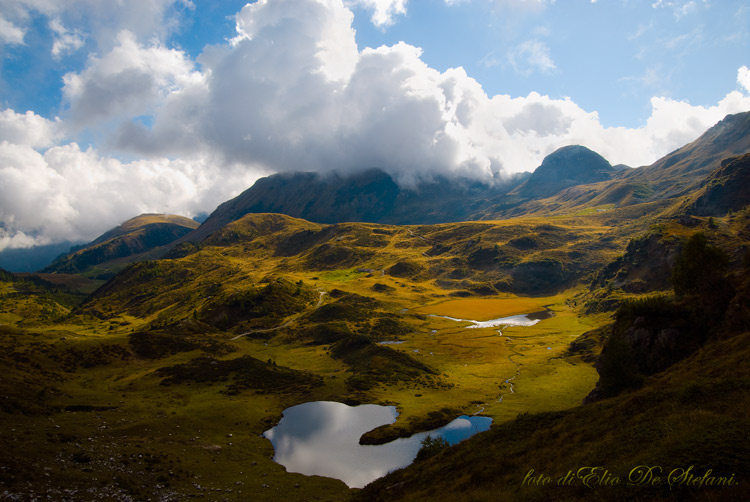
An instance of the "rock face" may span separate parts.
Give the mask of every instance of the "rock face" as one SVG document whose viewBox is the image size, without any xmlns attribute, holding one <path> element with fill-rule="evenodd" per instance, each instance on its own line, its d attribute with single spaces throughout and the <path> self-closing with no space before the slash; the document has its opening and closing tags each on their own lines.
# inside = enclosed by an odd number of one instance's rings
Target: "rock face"
<svg viewBox="0 0 750 502">
<path fill-rule="evenodd" d="M 609 162 L 600 155 L 580 145 L 573 145 L 560 148 L 545 158 L 541 164 L 518 190 L 518 194 L 524 199 L 543 198 L 556 194 L 564 189 L 572 186 L 609 180 L 617 171 Z"/>
<path fill-rule="evenodd" d="M 723 216 L 729 211 L 737 211 L 750 204 L 750 154 L 724 159 L 720 167 L 712 172 L 707 178 L 698 197 L 689 210 L 691 214 L 702 216 Z"/>
<path fill-rule="evenodd" d="M 681 346 L 680 341 L 685 341 L 684 330 L 672 323 L 655 323 L 644 316 L 635 319 L 633 323 L 625 332 L 625 338 L 630 347 L 636 352 L 639 365 L 645 374 L 652 374 L 662 370 L 682 358 L 680 353 L 690 353 L 698 347 Z"/>
<path fill-rule="evenodd" d="M 652 291 L 661 291 L 669 288 L 672 268 L 682 248 L 681 239 L 671 236 L 665 236 L 658 233 L 653 233 L 633 239 L 629 242 L 624 255 L 618 258 L 609 264 L 600 271 L 593 283 L 593 287 L 602 287 L 611 281 L 612 287 L 621 289 L 629 293 L 646 293 Z"/>
</svg>

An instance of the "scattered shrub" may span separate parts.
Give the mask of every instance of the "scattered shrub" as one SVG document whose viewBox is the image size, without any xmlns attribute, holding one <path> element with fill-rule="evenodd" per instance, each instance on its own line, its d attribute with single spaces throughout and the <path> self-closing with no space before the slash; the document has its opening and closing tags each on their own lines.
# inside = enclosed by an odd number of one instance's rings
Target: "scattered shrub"
<svg viewBox="0 0 750 502">
<path fill-rule="evenodd" d="M 417 454 L 416 459 L 418 461 L 432 457 L 449 446 L 449 444 L 445 439 L 440 436 L 432 437 L 431 435 L 427 435 L 421 442 L 421 447 Z"/>
</svg>

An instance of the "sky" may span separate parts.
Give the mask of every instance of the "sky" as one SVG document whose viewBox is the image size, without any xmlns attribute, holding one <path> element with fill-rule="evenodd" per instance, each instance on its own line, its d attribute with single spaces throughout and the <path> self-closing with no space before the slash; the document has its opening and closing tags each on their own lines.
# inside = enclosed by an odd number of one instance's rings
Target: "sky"
<svg viewBox="0 0 750 502">
<path fill-rule="evenodd" d="M 0 251 L 68 241 L 88 241 L 125 220 L 148 211 L 192 216 L 209 211 L 252 185 L 257 178 L 281 171 L 343 172 L 374 167 L 386 169 L 403 187 L 453 174 L 491 183 L 511 173 L 534 170 L 546 155 L 563 146 L 579 143 L 600 153 L 613 164 L 647 165 L 694 139 L 726 115 L 750 110 L 750 4 L 745 0 L 264 0 L 255 2 L 191 0 L 0 0 Z"/>
</svg>

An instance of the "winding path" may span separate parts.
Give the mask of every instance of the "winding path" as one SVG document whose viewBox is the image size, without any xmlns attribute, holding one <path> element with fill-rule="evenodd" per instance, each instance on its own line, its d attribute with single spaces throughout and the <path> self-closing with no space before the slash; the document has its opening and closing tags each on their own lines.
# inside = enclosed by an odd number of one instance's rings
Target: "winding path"
<svg viewBox="0 0 750 502">
<path fill-rule="evenodd" d="M 415 237 L 422 240 L 423 241 L 434 246 L 436 242 L 426 238 L 418 234 L 417 234 L 412 230 L 408 228 L 406 230 L 408 231 L 411 237 Z M 422 255 L 429 258 L 431 256 L 426 252 L 428 251 L 425 251 L 421 253 Z"/>
<path fill-rule="evenodd" d="M 315 306 L 311 308 L 293 315 L 282 324 L 272 328 L 256 329 L 237 335 L 229 339 L 232 341 L 251 334 L 258 333 L 264 333 L 271 332 L 285 328 L 295 321 L 304 314 L 314 311 L 322 305 L 324 297 L 327 293 L 326 291 L 320 291 L 318 301 Z"/>
</svg>

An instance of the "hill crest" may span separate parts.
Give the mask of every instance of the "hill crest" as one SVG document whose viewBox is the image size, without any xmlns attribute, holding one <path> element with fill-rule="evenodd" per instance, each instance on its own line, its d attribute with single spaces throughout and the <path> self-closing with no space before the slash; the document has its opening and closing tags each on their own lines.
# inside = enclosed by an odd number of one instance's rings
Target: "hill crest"
<svg viewBox="0 0 750 502">
<path fill-rule="evenodd" d="M 42 272 L 49 273 L 79 273 L 90 272 L 93 267 L 104 269 L 96 273 L 103 278 L 110 276 L 126 264 L 144 259 L 155 258 L 164 251 L 164 247 L 198 228 L 199 224 L 193 220 L 182 216 L 162 214 L 141 214 L 106 232 L 88 244 L 73 249 L 68 253 L 58 257 Z"/>
</svg>

